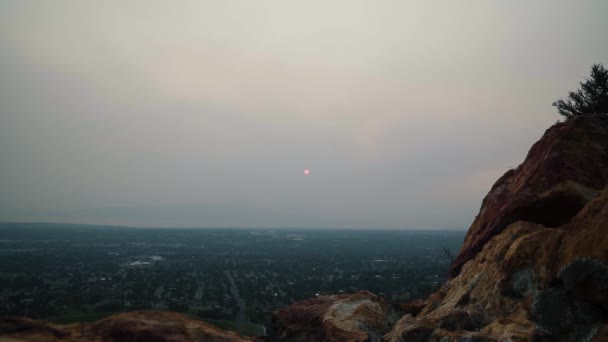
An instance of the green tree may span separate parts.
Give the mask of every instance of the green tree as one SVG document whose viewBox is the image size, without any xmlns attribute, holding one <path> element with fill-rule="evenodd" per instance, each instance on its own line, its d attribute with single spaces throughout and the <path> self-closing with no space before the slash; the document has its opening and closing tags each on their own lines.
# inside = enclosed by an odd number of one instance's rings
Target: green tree
<svg viewBox="0 0 608 342">
<path fill-rule="evenodd" d="M 608 114 L 608 69 L 604 68 L 602 64 L 594 64 L 591 69 L 591 77 L 580 83 L 581 88 L 574 92 L 570 91 L 567 100 L 560 99 L 552 104 L 557 108 L 559 113 L 567 118 L 586 113 L 599 113 Z"/>
</svg>

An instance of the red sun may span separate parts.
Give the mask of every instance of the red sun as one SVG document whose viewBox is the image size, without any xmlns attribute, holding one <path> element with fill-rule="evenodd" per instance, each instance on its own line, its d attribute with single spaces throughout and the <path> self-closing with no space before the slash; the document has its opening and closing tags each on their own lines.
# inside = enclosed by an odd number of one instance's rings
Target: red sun
<svg viewBox="0 0 608 342">
<path fill-rule="evenodd" d="M 303 171 L 305 175 L 309 175 L 310 174 L 310 170 L 308 169 L 306 169 Z"/>
</svg>

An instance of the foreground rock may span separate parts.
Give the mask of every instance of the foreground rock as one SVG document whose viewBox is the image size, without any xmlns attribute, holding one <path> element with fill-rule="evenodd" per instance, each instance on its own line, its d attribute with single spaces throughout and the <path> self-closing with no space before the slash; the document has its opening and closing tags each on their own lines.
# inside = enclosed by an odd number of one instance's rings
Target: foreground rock
<svg viewBox="0 0 608 342">
<path fill-rule="evenodd" d="M 608 189 L 606 185 L 608 177 L 608 116 L 584 116 L 551 127 L 542 139 L 532 147 L 525 162 L 499 179 L 484 200 L 480 213 L 468 233 L 459 257 L 452 270 L 453 277 L 437 292 L 428 298 L 424 307 L 415 317 L 410 314 L 400 319 L 384 339 L 391 341 L 608 341 Z"/>
<path fill-rule="evenodd" d="M 390 327 L 389 319 L 390 315 L 389 308 L 380 298 L 366 291 L 362 291 L 354 294 L 322 296 L 316 298 L 298 302 L 286 308 L 280 309 L 273 314 L 273 326 L 275 339 L 282 341 L 300 341 L 304 342 L 325 341 L 342 341 L 347 342 L 380 341 L 382 334 L 388 331 Z"/>
<path fill-rule="evenodd" d="M 169 312 L 140 311 L 118 314 L 91 324 L 78 323 L 63 325 L 54 324 L 43 321 L 32 320 L 25 318 L 0 318 L 0 341 L 177 341 L 197 341 L 236 342 L 255 341 L 255 339 L 244 337 L 232 332 L 228 332 L 201 321 L 195 320 L 181 314 Z"/>
<path fill-rule="evenodd" d="M 548 129 L 543 137 L 532 146 L 524 162 L 515 169 L 507 172 L 496 182 L 483 201 L 480 211 L 469 229 L 460 252 L 452 266 L 451 277 L 457 276 L 465 263 L 474 258 L 491 238 L 499 234 L 511 224 L 519 220 L 541 224 L 547 227 L 559 227 L 569 222 L 596 193 L 608 185 L 608 115 L 583 115 L 555 125 Z"/>
</svg>

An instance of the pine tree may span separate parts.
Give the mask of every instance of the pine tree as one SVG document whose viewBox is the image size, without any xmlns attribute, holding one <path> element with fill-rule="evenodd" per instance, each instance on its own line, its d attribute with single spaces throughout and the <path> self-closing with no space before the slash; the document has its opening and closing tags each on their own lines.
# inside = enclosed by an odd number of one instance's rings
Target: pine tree
<svg viewBox="0 0 608 342">
<path fill-rule="evenodd" d="M 591 69 L 591 76 L 579 85 L 582 87 L 575 92 L 570 92 L 566 100 L 560 99 L 552 104 L 557 108 L 559 113 L 567 118 L 586 113 L 597 113 L 608 114 L 608 69 L 605 69 L 602 64 L 594 64 Z"/>
</svg>

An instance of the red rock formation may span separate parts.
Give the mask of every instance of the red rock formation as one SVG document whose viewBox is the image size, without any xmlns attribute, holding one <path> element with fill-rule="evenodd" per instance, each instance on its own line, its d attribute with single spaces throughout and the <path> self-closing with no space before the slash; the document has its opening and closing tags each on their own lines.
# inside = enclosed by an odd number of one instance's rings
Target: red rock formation
<svg viewBox="0 0 608 342">
<path fill-rule="evenodd" d="M 232 332 L 228 332 L 201 321 L 195 320 L 181 314 L 169 312 L 140 311 L 118 314 L 99 321 L 92 324 L 80 323 L 61 325 L 24 318 L 0 318 L 0 341 L 152 341 L 199 341 L 236 342 L 255 341 L 256 339 L 241 336 Z"/>
<path fill-rule="evenodd" d="M 274 334 L 277 339 L 283 341 L 300 341 L 304 342 L 323 341 L 342 341 L 346 342 L 380 341 L 381 335 L 389 330 L 389 308 L 380 298 L 366 291 L 362 291 L 354 294 L 323 296 L 295 303 L 289 307 L 278 310 L 273 315 L 273 322 Z"/>
<path fill-rule="evenodd" d="M 464 244 L 453 265 L 450 273 L 452 277 L 456 276 L 466 262 L 474 258 L 491 238 L 499 234 L 509 225 L 519 220 L 541 224 L 547 227 L 558 227 L 568 223 L 597 192 L 608 185 L 608 115 L 583 115 L 555 125 L 548 129 L 544 135 L 530 150 L 524 162 L 515 169 L 507 172 L 496 182 L 483 201 L 480 211 L 467 233 Z"/>
<path fill-rule="evenodd" d="M 608 116 L 588 115 L 551 127 L 540 141 L 534 145 L 524 163 L 499 179 L 485 199 L 480 212 L 467 235 L 465 243 L 453 270 L 453 277 L 437 292 L 427 299 L 427 304 L 417 316 L 405 315 L 384 338 L 388 341 L 527 341 L 546 340 L 569 341 L 608 341 L 608 186 Z"/>
</svg>

